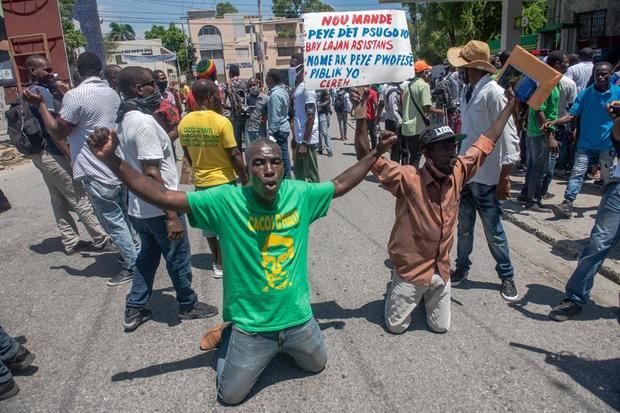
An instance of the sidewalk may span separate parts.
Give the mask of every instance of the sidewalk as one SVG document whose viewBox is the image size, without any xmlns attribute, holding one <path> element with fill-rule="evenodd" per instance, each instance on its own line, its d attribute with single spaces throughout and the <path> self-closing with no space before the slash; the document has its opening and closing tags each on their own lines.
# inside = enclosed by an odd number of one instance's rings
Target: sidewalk
<svg viewBox="0 0 620 413">
<path fill-rule="evenodd" d="M 590 237 L 590 232 L 594 224 L 597 209 L 600 202 L 602 186 L 595 185 L 592 181 L 585 181 L 574 205 L 572 219 L 559 219 L 554 216 L 550 208 L 545 212 L 536 212 L 525 210 L 522 204 L 516 201 L 525 177 L 513 174 L 511 178 L 512 184 L 512 199 L 503 203 L 504 219 L 531 233 L 552 246 L 552 252 L 557 255 L 576 262 L 580 254 Z M 616 283 L 620 284 L 620 244 L 613 248 L 598 272 Z M 566 179 L 554 179 L 548 191 L 556 196 L 542 202 L 545 207 L 561 203 L 566 185 Z"/>
</svg>

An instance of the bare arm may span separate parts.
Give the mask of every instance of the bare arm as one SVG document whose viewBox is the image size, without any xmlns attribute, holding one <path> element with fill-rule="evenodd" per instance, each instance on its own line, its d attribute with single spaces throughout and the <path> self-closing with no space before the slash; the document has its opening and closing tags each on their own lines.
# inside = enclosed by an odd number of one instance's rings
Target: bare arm
<svg viewBox="0 0 620 413">
<path fill-rule="evenodd" d="M 171 210 L 186 213 L 190 212 L 189 204 L 185 192 L 170 190 L 160 183 L 146 176 L 133 168 L 126 162 L 119 158 L 115 153 L 119 143 L 115 130 L 111 131 L 105 128 L 98 128 L 91 135 L 88 141 L 91 150 L 95 155 L 99 159 L 107 165 L 113 173 L 121 179 L 133 193 L 145 201 L 165 210 Z"/>
<path fill-rule="evenodd" d="M 248 181 L 245 165 L 241 151 L 236 147 L 231 148 L 226 148 L 226 151 L 240 180 L 242 185 L 247 185 Z"/>
<path fill-rule="evenodd" d="M 168 234 L 168 239 L 172 241 L 181 239 L 183 235 L 184 229 L 176 211 L 165 209 L 164 213 L 166 217 Z M 164 184 L 160 168 L 161 160 L 147 160 L 141 162 L 144 175 L 151 178 L 154 181 L 164 186 Z"/>
<path fill-rule="evenodd" d="M 334 179 L 332 181 L 334 185 L 334 198 L 340 197 L 348 192 L 362 181 L 376 161 L 379 156 L 389 149 L 392 144 L 396 141 L 396 135 L 390 132 L 383 132 L 380 138 L 380 142 L 374 150 L 368 150 L 360 160 L 354 165 L 346 170 Z M 367 122 L 365 119 L 358 119 L 357 122 L 355 143 L 356 141 L 356 152 L 357 154 L 358 141 L 364 141 L 367 148 L 368 147 Z"/>
<path fill-rule="evenodd" d="M 24 90 L 23 95 L 27 102 L 37 107 L 39 111 L 45 127 L 52 137 L 55 138 L 55 142 L 59 140 L 65 141 L 74 128 L 75 127 L 58 121 L 50 112 L 42 96 L 38 92 L 34 93 L 29 90 Z"/>
<path fill-rule="evenodd" d="M 184 155 L 188 162 L 190 166 L 193 166 L 191 157 L 189 152 L 186 146 L 184 145 L 182 146 L 184 154 Z"/>
</svg>

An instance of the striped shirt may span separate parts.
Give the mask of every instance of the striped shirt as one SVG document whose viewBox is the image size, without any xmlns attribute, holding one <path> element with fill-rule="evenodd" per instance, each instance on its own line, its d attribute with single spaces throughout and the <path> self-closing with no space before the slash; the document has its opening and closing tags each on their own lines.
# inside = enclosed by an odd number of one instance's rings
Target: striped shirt
<svg viewBox="0 0 620 413">
<path fill-rule="evenodd" d="M 59 121 L 74 128 L 67 138 L 71 153 L 71 157 L 74 179 L 85 177 L 90 177 L 104 184 L 117 185 L 122 182 L 101 161 L 97 159 L 88 146 L 87 141 L 89 136 L 97 127 L 116 128 L 115 120 L 120 103 L 120 99 L 117 93 L 109 87 L 99 77 L 90 77 L 82 82 L 79 86 L 67 92 L 63 99 Z"/>
</svg>

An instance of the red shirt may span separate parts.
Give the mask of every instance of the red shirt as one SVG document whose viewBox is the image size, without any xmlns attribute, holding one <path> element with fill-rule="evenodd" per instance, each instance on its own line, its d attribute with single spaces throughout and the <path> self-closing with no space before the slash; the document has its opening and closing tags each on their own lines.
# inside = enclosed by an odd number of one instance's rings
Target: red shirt
<svg viewBox="0 0 620 413">
<path fill-rule="evenodd" d="M 367 120 L 372 121 L 376 119 L 376 108 L 378 104 L 378 95 L 376 91 L 371 88 L 368 89 L 369 95 L 367 101 Z"/>
</svg>

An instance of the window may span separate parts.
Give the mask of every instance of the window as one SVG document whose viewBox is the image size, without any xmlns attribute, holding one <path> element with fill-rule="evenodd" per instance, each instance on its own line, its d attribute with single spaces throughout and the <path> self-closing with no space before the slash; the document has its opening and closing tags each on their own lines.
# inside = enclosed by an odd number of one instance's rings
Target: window
<svg viewBox="0 0 620 413">
<path fill-rule="evenodd" d="M 245 48 L 235 48 L 235 55 L 236 57 L 245 58 L 249 57 L 249 50 L 246 46 Z"/>
<path fill-rule="evenodd" d="M 292 56 L 294 53 L 295 55 L 295 48 L 293 47 L 278 47 L 277 49 L 278 57 L 285 57 Z"/>
<path fill-rule="evenodd" d="M 217 35 L 219 36 L 220 34 L 219 30 L 214 26 L 203 26 L 200 30 L 198 34 L 198 36 L 209 35 Z"/>
<path fill-rule="evenodd" d="M 590 39 L 601 37 L 605 35 L 606 10 L 603 9 L 590 12 L 577 14 L 578 32 L 578 36 L 579 40 Z"/>
<path fill-rule="evenodd" d="M 127 63 L 122 60 L 122 55 L 118 54 L 115 56 L 116 64 L 118 65 L 122 65 Z"/>
<path fill-rule="evenodd" d="M 223 51 L 221 50 L 201 50 L 200 53 L 200 58 L 201 60 L 206 59 L 223 59 Z"/>
<path fill-rule="evenodd" d="M 250 34 L 253 33 L 253 26 L 251 25 L 247 25 L 249 26 L 245 26 L 245 32 L 246 34 Z"/>
</svg>

